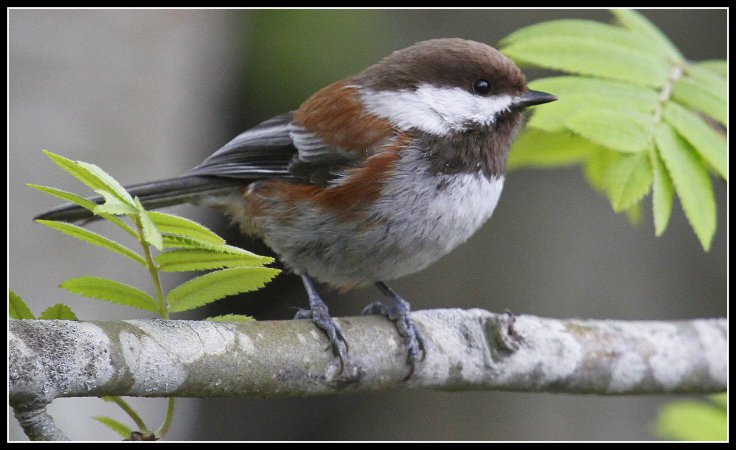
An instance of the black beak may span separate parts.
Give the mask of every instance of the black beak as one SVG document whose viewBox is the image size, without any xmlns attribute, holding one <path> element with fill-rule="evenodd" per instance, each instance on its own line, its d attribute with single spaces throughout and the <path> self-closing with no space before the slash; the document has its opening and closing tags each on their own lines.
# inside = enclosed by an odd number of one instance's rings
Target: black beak
<svg viewBox="0 0 736 450">
<path fill-rule="evenodd" d="M 543 92 L 531 90 L 516 99 L 512 106 L 513 108 L 518 109 L 526 108 L 527 107 L 551 102 L 556 100 L 559 98 L 553 95 Z"/>
</svg>

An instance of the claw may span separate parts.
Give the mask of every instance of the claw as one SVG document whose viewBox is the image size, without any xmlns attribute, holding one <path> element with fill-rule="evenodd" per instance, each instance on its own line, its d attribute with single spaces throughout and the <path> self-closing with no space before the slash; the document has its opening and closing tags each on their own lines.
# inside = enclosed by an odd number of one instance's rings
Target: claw
<svg viewBox="0 0 736 450">
<path fill-rule="evenodd" d="M 389 315 L 389 320 L 395 320 L 396 326 L 399 333 L 404 339 L 408 346 L 407 361 L 410 367 L 410 372 L 403 380 L 408 380 L 413 374 L 416 367 L 417 361 L 423 361 L 426 357 L 425 341 L 423 337 L 416 328 L 416 326 L 407 313 L 401 313 L 394 319 Z M 421 351 L 421 358 L 417 357 Z"/>
<path fill-rule="evenodd" d="M 312 312 L 311 310 L 299 308 L 296 313 L 294 317 L 294 320 L 310 319 L 311 321 L 312 317 Z"/>
<path fill-rule="evenodd" d="M 328 308 L 315 289 L 313 280 L 307 275 L 302 275 L 302 279 L 309 296 L 310 309 L 299 309 L 295 315 L 295 319 L 310 319 L 315 325 L 326 333 L 329 343 L 325 350 L 331 348 L 333 355 L 339 359 L 340 365 L 340 374 L 344 371 L 346 354 L 349 350 L 348 343 L 342 331 L 336 321 L 329 315 Z M 344 347 L 344 352 L 341 346 L 341 342 Z"/>
<path fill-rule="evenodd" d="M 365 308 L 361 314 L 368 315 L 372 314 L 385 316 L 394 323 L 400 336 L 403 338 L 407 346 L 407 362 L 410 367 L 410 371 L 404 380 L 408 380 L 415 372 L 417 361 L 423 361 L 426 357 L 426 342 L 413 321 L 410 316 L 410 305 L 394 291 L 382 282 L 377 282 L 376 285 L 382 292 L 393 300 L 393 304 L 390 307 L 380 302 L 376 302 L 372 303 Z M 418 357 L 421 351 L 421 358 Z"/>
</svg>

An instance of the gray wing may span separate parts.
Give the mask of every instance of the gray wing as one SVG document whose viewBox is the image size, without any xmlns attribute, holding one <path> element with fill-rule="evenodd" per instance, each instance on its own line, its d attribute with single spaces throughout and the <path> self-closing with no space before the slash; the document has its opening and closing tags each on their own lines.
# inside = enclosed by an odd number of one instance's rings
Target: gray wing
<svg viewBox="0 0 736 450">
<path fill-rule="evenodd" d="M 357 153 L 325 144 L 321 139 L 293 122 L 293 111 L 270 119 L 240 134 L 210 156 L 201 164 L 187 173 L 187 175 L 202 175 L 236 179 L 279 178 L 291 178 L 318 184 L 324 184 L 337 177 L 343 169 L 357 165 L 359 158 Z"/>
<path fill-rule="evenodd" d="M 292 118 L 293 113 L 286 113 L 266 121 L 240 134 L 214 153 L 198 166 L 180 177 L 132 185 L 124 187 L 133 195 L 139 197 L 145 206 L 152 209 L 188 202 L 196 202 L 198 198 L 228 192 L 242 184 L 242 180 L 276 177 L 287 178 L 294 178 L 289 171 L 289 164 L 298 152 L 290 139 L 288 126 Z M 85 222 L 100 219 L 88 210 L 75 204 L 65 204 L 39 215 L 36 219 L 79 221 Z M 89 200 L 99 204 L 103 202 L 103 197 L 90 197 Z"/>
<path fill-rule="evenodd" d="M 241 180 L 250 180 L 266 178 L 281 178 L 323 184 L 336 177 L 340 168 L 352 164 L 352 154 L 324 144 L 315 136 L 292 124 L 293 111 L 270 119 L 240 134 L 211 155 L 201 164 L 180 177 L 126 186 L 131 195 L 137 196 L 149 208 L 156 208 L 194 201 L 203 196 L 210 196 L 236 188 L 241 184 Z M 75 204 L 65 204 L 39 215 L 36 219 L 62 220 L 87 222 L 100 219 L 88 210 Z M 102 197 L 91 197 L 88 199 L 100 205 L 103 201 Z"/>
<path fill-rule="evenodd" d="M 298 151 L 297 155 L 293 158 L 289 166 L 289 170 L 292 175 L 303 178 L 314 184 L 325 184 L 334 179 L 339 177 L 341 172 L 348 168 L 358 166 L 360 157 L 357 152 L 351 151 L 326 144 L 319 137 L 297 124 L 291 123 L 289 127 L 291 139 Z"/>
<path fill-rule="evenodd" d="M 270 177 L 291 177 L 288 167 L 290 162 L 297 152 L 289 133 L 289 125 L 292 119 L 293 113 L 289 112 L 272 118 L 240 134 L 211 155 L 198 166 L 188 172 L 187 175 L 204 175 L 238 179 L 250 179 Z"/>
</svg>

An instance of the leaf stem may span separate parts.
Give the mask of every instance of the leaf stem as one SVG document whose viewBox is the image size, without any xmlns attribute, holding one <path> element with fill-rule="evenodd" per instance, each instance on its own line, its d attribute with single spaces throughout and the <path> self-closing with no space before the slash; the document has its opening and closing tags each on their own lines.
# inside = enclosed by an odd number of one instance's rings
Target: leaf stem
<svg viewBox="0 0 736 450">
<path fill-rule="evenodd" d="M 168 402 L 167 411 L 165 419 L 159 430 L 155 433 L 156 437 L 160 439 L 164 437 L 167 433 L 173 420 L 175 409 L 176 397 L 169 397 Z"/>
<path fill-rule="evenodd" d="M 655 137 L 657 127 L 661 124 L 664 110 L 672 95 L 675 84 L 682 78 L 685 69 L 687 65 L 684 61 L 674 61 L 672 69 L 669 71 L 667 81 L 659 92 L 659 96 L 656 108 L 655 108 L 652 120 L 652 128 L 648 138 L 648 148 L 654 148 L 654 135 Z"/>
<path fill-rule="evenodd" d="M 136 425 L 136 426 L 142 433 L 146 434 L 149 432 L 147 427 L 141 418 L 132 408 L 125 400 L 118 396 L 109 396 L 104 398 L 104 399 L 112 402 L 119 406 L 133 421 Z"/>
<path fill-rule="evenodd" d="M 155 263 L 151 254 L 151 245 L 144 239 L 143 226 L 139 217 L 135 217 L 135 221 L 140 237 L 139 241 L 143 248 L 147 264 L 146 265 L 151 276 L 155 287 L 157 299 L 159 303 L 159 314 L 163 320 L 169 320 L 169 311 L 164 297 L 159 275 L 158 267 Z M 164 421 L 159 429 L 154 434 L 158 439 L 162 439 L 167 433 L 173 420 L 175 410 L 176 398 L 169 396 L 166 415 Z"/>
<path fill-rule="evenodd" d="M 169 319 L 169 315 L 168 308 L 165 301 L 159 275 L 158 268 L 153 260 L 150 249 L 151 245 L 143 239 L 143 227 L 139 218 L 136 216 L 135 221 L 140 236 L 139 241 L 143 248 L 146 261 L 146 266 L 153 281 L 156 291 L 156 295 L 159 305 L 159 314 L 162 319 L 167 320 Z"/>
</svg>

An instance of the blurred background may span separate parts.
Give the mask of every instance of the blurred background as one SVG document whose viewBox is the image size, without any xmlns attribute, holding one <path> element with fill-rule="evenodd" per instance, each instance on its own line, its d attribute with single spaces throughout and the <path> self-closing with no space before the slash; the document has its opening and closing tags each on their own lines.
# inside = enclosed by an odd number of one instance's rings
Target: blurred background
<svg viewBox="0 0 736 450">
<path fill-rule="evenodd" d="M 147 317 L 135 310 L 80 298 L 56 287 L 67 278 L 86 275 L 109 277 L 142 287 L 148 286 L 147 274 L 127 261 L 31 222 L 34 215 L 57 204 L 54 199 L 24 186 L 34 182 L 86 194 L 86 188 L 55 167 L 40 151 L 44 149 L 99 165 L 125 184 L 175 176 L 191 168 L 239 132 L 271 116 L 295 108 L 313 92 L 419 40 L 438 37 L 461 37 L 493 44 L 519 27 L 557 18 L 584 18 L 610 22 L 607 10 L 85 10 L 9 10 L 9 284 L 37 313 L 57 302 L 67 303 L 84 320 Z M 718 230 L 710 252 L 704 253 L 678 205 L 665 235 L 655 239 L 649 211 L 638 228 L 613 213 L 608 201 L 586 184 L 578 168 L 551 170 L 520 170 L 507 177 L 504 194 L 492 219 L 469 242 L 429 268 L 391 284 L 418 309 L 450 307 L 487 309 L 562 318 L 669 320 L 726 316 L 726 185 L 715 180 L 719 215 Z M 169 440 L 657 440 L 651 429 L 659 407 L 674 396 L 601 397 L 535 393 L 402 391 L 330 397 L 282 399 L 181 399 Z M 726 10 L 643 10 L 692 61 L 726 57 Z M 260 320 L 292 318 L 295 306 L 307 305 L 299 278 L 284 273 L 261 292 L 218 302 L 207 314 L 248 313 Z M 116 435 L 89 417 L 106 414 L 125 421 L 122 412 L 98 399 L 60 399 L 48 409 L 71 439 L 116 439 Z M 228 242 L 262 253 L 270 253 L 260 242 L 244 240 L 219 214 L 186 205 L 170 211 L 204 222 L 228 238 Z M 374 289 L 360 289 L 344 295 L 325 293 L 333 316 L 355 315 L 381 295 Z M 164 399 L 131 399 L 153 426 L 164 417 Z M 10 440 L 25 440 L 9 408 Z M 97 222 L 91 229 L 110 234 L 116 229 Z M 545 75 L 526 70 L 528 80 Z M 169 276 L 168 286 L 183 281 Z"/>
</svg>

